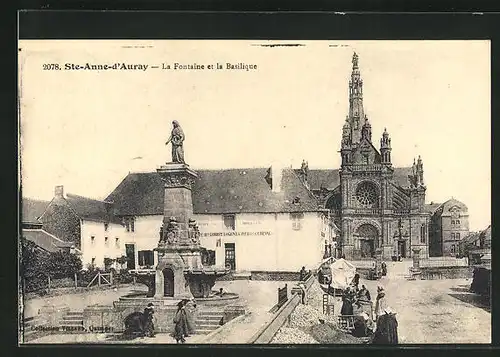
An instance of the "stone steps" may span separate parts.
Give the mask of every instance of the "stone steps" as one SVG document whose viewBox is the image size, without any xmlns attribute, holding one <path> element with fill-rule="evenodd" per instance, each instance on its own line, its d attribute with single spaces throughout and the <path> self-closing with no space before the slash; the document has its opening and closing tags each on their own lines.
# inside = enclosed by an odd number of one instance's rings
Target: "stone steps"
<svg viewBox="0 0 500 357">
<path fill-rule="evenodd" d="M 23 319 L 23 342 L 28 342 L 46 335 L 51 333 L 48 331 L 44 330 L 44 328 L 48 323 L 39 316 L 33 316 L 31 317 L 27 317 Z"/>
<path fill-rule="evenodd" d="M 83 321 L 83 311 L 68 311 L 63 317 L 59 325 L 60 331 L 67 333 L 80 333 L 85 331 Z"/>
<path fill-rule="evenodd" d="M 220 327 L 220 322 L 224 316 L 222 312 L 214 311 L 200 311 L 194 323 L 195 327 L 195 334 L 206 334 L 210 333 Z"/>
</svg>

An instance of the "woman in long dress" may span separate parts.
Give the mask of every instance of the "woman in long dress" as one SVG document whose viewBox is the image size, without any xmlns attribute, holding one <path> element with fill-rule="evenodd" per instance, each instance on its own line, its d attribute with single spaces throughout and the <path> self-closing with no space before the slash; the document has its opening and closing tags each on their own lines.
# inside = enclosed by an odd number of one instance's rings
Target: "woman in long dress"
<svg viewBox="0 0 500 357">
<path fill-rule="evenodd" d="M 171 123 L 173 124 L 173 128 L 170 136 L 166 143 L 167 146 L 171 141 L 172 145 L 172 162 L 177 163 L 184 163 L 185 161 L 184 159 L 183 142 L 185 139 L 185 135 L 183 131 L 178 122 L 175 120 Z"/>
<path fill-rule="evenodd" d="M 376 329 L 373 337 L 372 344 L 398 344 L 398 330 L 397 332 L 398 323 L 396 319 L 396 313 L 391 310 L 390 308 L 386 308 L 383 314 L 379 316 L 377 323 Z"/>
<path fill-rule="evenodd" d="M 385 295 L 385 292 L 383 288 L 379 286 L 377 289 L 378 295 L 377 293 L 375 308 L 375 313 L 377 324 L 378 322 L 378 318 L 383 315 L 385 315 L 385 310 L 388 308 L 387 303 Z"/>
<path fill-rule="evenodd" d="M 175 325 L 174 328 L 174 338 L 176 339 L 177 343 L 185 343 L 185 335 L 186 315 L 184 305 L 184 301 L 180 301 L 177 305 L 177 310 L 174 317 L 173 321 Z"/>
<path fill-rule="evenodd" d="M 143 334 L 148 337 L 154 337 L 155 335 L 153 317 L 154 311 L 154 307 L 152 303 L 149 303 L 147 307 L 144 310 L 144 329 Z"/>
<path fill-rule="evenodd" d="M 353 315 L 353 296 L 349 287 L 347 287 L 342 297 L 343 305 L 342 303 L 341 311 L 341 315 Z"/>
<path fill-rule="evenodd" d="M 191 300 L 184 299 L 183 302 L 184 306 L 185 322 L 183 326 L 184 333 L 184 337 L 188 337 L 192 334 L 194 333 L 194 326 L 193 319 L 194 309 L 196 308 L 196 304 L 190 301 Z"/>
</svg>

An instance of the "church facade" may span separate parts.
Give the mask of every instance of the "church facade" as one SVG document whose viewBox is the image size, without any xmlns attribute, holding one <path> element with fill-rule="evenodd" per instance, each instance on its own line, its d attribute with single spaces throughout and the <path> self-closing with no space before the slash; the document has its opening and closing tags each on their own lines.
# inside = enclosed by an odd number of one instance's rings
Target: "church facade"
<svg viewBox="0 0 500 357">
<path fill-rule="evenodd" d="M 357 53 L 352 58 L 353 65 L 349 87 L 349 111 L 342 129 L 340 153 L 341 157 L 341 166 L 339 170 L 298 170 L 325 207 L 330 210 L 332 219 L 340 229 L 339 253 L 349 259 L 355 259 L 373 257 L 378 249 L 385 260 L 394 256 L 411 257 L 414 250 L 418 249 L 422 257 L 429 257 L 429 230 L 432 212 L 425 203 L 426 187 L 424 183 L 423 160 L 419 157 L 411 167 L 395 168 L 392 164 L 391 137 L 385 128 L 380 140 L 372 140 L 372 127 L 363 107 L 363 82 L 360 72 Z"/>
</svg>

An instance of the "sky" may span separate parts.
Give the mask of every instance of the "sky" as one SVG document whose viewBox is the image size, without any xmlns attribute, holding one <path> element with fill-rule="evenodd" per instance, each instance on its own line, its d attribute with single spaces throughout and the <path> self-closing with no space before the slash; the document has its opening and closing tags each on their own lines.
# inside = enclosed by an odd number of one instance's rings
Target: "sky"
<svg viewBox="0 0 500 357">
<path fill-rule="evenodd" d="M 372 140 L 377 149 L 383 129 L 387 128 L 392 140 L 392 159 L 394 167 L 410 166 L 418 155 L 422 157 L 428 202 L 443 202 L 453 197 L 465 203 L 469 209 L 470 230 L 480 230 L 489 225 L 491 216 L 490 43 L 486 41 L 201 41 L 190 40 L 157 41 L 19 41 L 19 53 L 21 185 L 24 197 L 51 200 L 56 185 L 64 185 L 65 192 L 103 199 L 131 172 L 152 171 L 170 159 L 170 147 L 165 146 L 174 119 L 179 121 L 186 135 L 184 146 L 187 163 L 194 169 L 268 167 L 272 164 L 299 167 L 304 158 L 311 168 L 340 168 L 339 150 L 343 123 L 348 112 L 348 83 L 351 72 L 353 51 L 358 52 L 361 75 L 364 82 L 364 107 L 372 126 Z M 43 70 L 43 64 L 87 64 L 115 63 L 142 64 L 161 67 L 144 71 L 109 71 Z M 257 70 L 161 70 L 162 64 L 187 64 L 243 63 L 257 65 Z M 259 46 L 279 43 L 299 43 L 304 46 Z"/>
</svg>

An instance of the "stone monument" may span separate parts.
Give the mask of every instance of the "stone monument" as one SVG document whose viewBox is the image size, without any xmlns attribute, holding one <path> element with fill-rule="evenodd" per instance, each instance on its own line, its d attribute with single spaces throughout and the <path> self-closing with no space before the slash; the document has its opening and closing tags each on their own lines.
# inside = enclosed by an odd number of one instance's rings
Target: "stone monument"
<svg viewBox="0 0 500 357">
<path fill-rule="evenodd" d="M 213 294 L 211 290 L 217 278 L 226 275 L 230 271 L 223 267 L 204 266 L 202 262 L 199 226 L 193 218 L 192 189 L 198 175 L 185 163 L 183 145 L 185 136 L 178 122 L 174 120 L 172 132 L 166 144 L 172 143 L 172 161 L 156 169 L 164 184 L 164 198 L 163 223 L 160 229 L 158 245 L 155 250 L 158 254 L 158 262 L 154 270 L 148 269 L 136 270 L 134 273 L 138 281 L 148 286 L 149 290 L 147 294 L 135 294 L 124 296 L 113 303 L 113 307 L 103 306 L 90 306 L 84 309 L 84 327 L 89 330 L 97 325 L 101 328 L 108 328 L 113 331 L 120 331 L 124 329 L 123 320 L 132 313 L 143 310 L 150 302 L 155 306 L 155 325 L 158 331 L 171 331 L 173 327 L 172 320 L 176 310 L 176 305 L 180 300 L 196 298 L 197 307 L 193 319 L 203 324 L 211 323 L 197 317 L 200 310 L 222 317 L 227 321 L 238 315 L 246 313 L 244 307 L 239 304 L 239 295 L 231 293 L 220 296 Z"/>
</svg>

